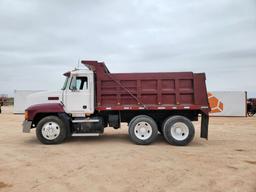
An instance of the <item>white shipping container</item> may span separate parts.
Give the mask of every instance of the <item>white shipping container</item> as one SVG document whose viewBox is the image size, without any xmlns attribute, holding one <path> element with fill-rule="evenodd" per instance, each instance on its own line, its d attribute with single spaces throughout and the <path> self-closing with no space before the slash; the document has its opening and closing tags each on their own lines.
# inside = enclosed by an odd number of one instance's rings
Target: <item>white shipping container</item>
<svg viewBox="0 0 256 192">
<path fill-rule="evenodd" d="M 40 92 L 43 90 L 15 90 L 14 93 L 14 108 L 13 113 L 16 114 L 21 114 L 25 112 L 26 106 L 26 102 L 27 96 L 33 93 Z"/>
<path fill-rule="evenodd" d="M 247 98 L 247 93 L 244 91 L 214 91 L 212 92 L 208 92 L 208 96 L 210 107 L 211 105 L 211 110 L 210 115 L 213 116 L 246 116 L 247 112 L 247 104 L 246 106 Z"/>
</svg>

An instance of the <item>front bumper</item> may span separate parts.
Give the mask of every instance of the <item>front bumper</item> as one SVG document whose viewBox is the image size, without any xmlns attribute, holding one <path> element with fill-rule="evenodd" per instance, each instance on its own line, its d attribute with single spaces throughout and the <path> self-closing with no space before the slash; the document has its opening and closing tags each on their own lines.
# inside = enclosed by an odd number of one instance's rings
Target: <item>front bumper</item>
<svg viewBox="0 0 256 192">
<path fill-rule="evenodd" d="M 23 133 L 30 133 L 31 125 L 32 125 L 32 121 L 28 121 L 27 120 L 23 121 Z"/>
</svg>

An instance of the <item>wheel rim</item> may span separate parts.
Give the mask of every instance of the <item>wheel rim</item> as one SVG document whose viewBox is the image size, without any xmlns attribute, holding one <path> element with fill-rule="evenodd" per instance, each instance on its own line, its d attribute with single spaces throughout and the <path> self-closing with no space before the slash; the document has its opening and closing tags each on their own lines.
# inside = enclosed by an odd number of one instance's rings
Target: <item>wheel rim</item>
<svg viewBox="0 0 256 192">
<path fill-rule="evenodd" d="M 146 122 L 140 122 L 136 124 L 134 131 L 134 133 L 138 139 L 142 140 L 146 140 L 150 138 L 152 134 L 152 128 L 150 124 Z"/>
<path fill-rule="evenodd" d="M 43 137 L 48 140 L 53 140 L 57 138 L 59 136 L 60 132 L 60 127 L 57 123 L 53 122 L 48 122 L 44 124 L 41 130 Z"/>
<path fill-rule="evenodd" d="M 176 122 L 178 123 L 173 124 L 171 128 L 171 134 L 173 138 L 179 141 L 185 140 L 188 136 L 189 134 L 189 130 L 188 126 L 184 123 L 180 122 Z"/>
</svg>

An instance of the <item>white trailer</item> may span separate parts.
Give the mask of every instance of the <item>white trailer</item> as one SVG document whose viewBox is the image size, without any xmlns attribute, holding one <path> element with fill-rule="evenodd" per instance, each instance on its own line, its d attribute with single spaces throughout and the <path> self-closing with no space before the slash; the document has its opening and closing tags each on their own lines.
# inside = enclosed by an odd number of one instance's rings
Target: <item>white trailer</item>
<svg viewBox="0 0 256 192">
<path fill-rule="evenodd" d="M 26 101 L 28 96 L 32 94 L 33 93 L 41 92 L 43 90 L 15 90 L 14 93 L 14 108 L 13 113 L 16 114 L 20 114 L 24 113 L 26 108 L 27 108 L 27 103 Z"/>
<path fill-rule="evenodd" d="M 233 117 L 231 116 L 243 117 L 247 116 L 247 92 L 243 91 L 211 91 L 213 92 L 208 92 L 208 96 L 209 102 L 211 109 L 210 116 L 228 116 Z"/>
</svg>

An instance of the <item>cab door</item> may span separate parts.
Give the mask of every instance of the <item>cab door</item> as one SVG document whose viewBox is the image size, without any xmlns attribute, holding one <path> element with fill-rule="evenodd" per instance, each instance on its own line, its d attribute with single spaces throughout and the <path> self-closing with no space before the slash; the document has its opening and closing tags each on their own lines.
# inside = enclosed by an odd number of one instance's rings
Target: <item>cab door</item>
<svg viewBox="0 0 256 192">
<path fill-rule="evenodd" d="M 94 111 L 94 99 L 93 80 L 90 74 L 86 75 L 75 75 L 70 77 L 70 82 L 65 91 L 64 100 L 65 110 L 66 112 L 76 116 L 83 116 L 86 114 L 92 114 Z"/>
</svg>

